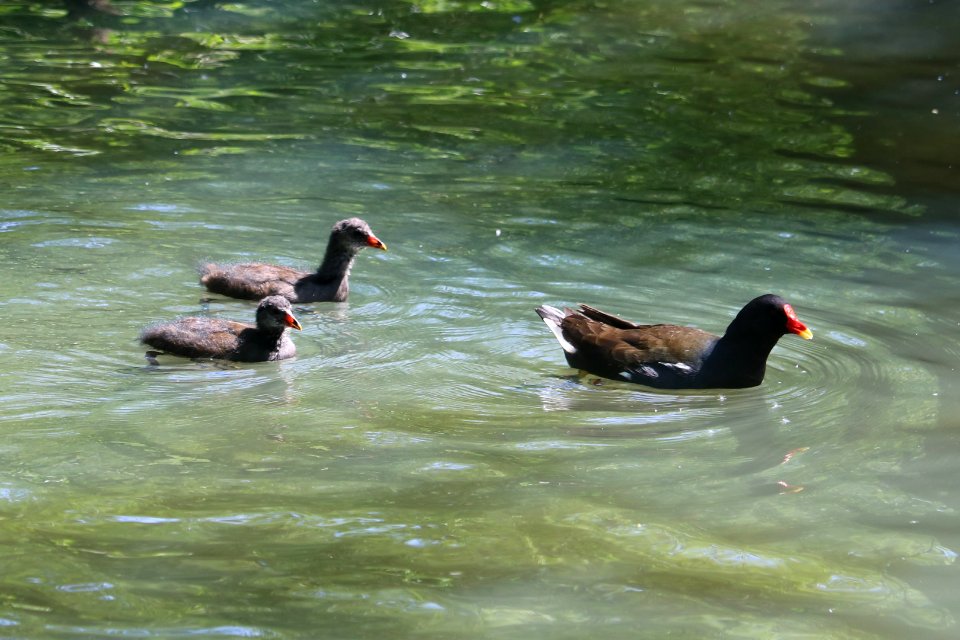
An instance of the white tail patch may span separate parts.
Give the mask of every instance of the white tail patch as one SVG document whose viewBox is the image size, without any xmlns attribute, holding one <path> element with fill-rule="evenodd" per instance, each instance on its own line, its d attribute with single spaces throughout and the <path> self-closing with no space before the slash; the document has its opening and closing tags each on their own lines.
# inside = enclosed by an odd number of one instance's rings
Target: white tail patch
<svg viewBox="0 0 960 640">
<path fill-rule="evenodd" d="M 553 307 L 544 305 L 537 310 L 546 325 L 554 335 L 565 352 L 569 354 L 573 354 L 577 352 L 577 348 L 564 337 L 560 324 L 564 316 L 563 312 Z"/>
</svg>

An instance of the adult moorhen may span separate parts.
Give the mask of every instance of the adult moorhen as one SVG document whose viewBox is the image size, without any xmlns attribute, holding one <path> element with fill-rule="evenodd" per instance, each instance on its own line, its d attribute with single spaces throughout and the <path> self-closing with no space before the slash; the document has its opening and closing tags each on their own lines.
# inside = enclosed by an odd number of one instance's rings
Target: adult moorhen
<svg viewBox="0 0 960 640">
<path fill-rule="evenodd" d="M 779 296 L 768 294 L 753 299 L 742 308 L 721 337 L 693 328 L 666 324 L 640 325 L 582 304 L 578 311 L 567 309 L 562 311 L 546 304 L 535 309 L 559 341 L 570 366 L 607 378 L 632 382 L 665 389 L 698 388 L 745 388 L 759 385 L 764 377 L 767 357 L 781 336 L 791 332 L 809 340 L 813 334 L 797 317 L 791 306 Z"/>
<path fill-rule="evenodd" d="M 350 218 L 338 222 L 333 226 L 323 260 L 317 271 L 313 273 L 288 267 L 259 263 L 217 264 L 213 263 L 202 265 L 200 282 L 210 291 L 231 297 L 256 300 L 271 295 L 280 295 L 295 303 L 326 301 L 342 302 L 347 299 L 349 290 L 348 279 L 355 257 L 362 248 L 371 247 L 386 250 L 386 245 L 375 236 L 366 222 L 358 218 Z"/>
<path fill-rule="evenodd" d="M 256 313 L 256 326 L 233 321 L 213 318 L 189 317 L 148 327 L 141 333 L 140 341 L 165 353 L 192 358 L 213 358 L 247 362 L 271 361 L 289 358 L 295 355 L 296 349 L 286 330 L 289 326 L 300 331 L 301 325 L 292 314 L 290 302 L 281 296 L 270 296 L 260 301 Z"/>
</svg>

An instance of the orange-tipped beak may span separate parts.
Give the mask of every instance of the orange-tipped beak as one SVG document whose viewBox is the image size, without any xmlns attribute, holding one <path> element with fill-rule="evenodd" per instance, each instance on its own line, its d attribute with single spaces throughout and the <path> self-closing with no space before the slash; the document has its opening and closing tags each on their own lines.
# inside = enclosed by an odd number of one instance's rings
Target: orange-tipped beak
<svg viewBox="0 0 960 640">
<path fill-rule="evenodd" d="M 792 328 L 790 331 L 794 333 L 804 339 L 809 340 L 813 338 L 813 332 L 805 326 L 801 324 L 796 328 Z"/>
<path fill-rule="evenodd" d="M 787 332 L 796 334 L 802 338 L 808 340 L 813 338 L 812 332 L 798 319 L 792 307 L 787 303 L 784 307 L 784 312 L 787 317 L 786 326 Z"/>
<path fill-rule="evenodd" d="M 805 340 L 811 340 L 813 337 L 813 331 L 808 330 L 806 325 L 801 322 L 796 313 L 790 305 L 786 304 L 783 307 L 783 312 L 787 317 L 787 333 L 794 333 L 796 334 Z"/>
<path fill-rule="evenodd" d="M 284 321 L 287 326 L 293 328 L 297 330 L 302 330 L 302 327 L 296 318 L 291 314 L 287 313 L 284 318 Z"/>
<path fill-rule="evenodd" d="M 367 242 L 369 246 L 375 248 L 380 249 L 386 251 L 388 246 L 371 233 L 367 238 Z"/>
</svg>

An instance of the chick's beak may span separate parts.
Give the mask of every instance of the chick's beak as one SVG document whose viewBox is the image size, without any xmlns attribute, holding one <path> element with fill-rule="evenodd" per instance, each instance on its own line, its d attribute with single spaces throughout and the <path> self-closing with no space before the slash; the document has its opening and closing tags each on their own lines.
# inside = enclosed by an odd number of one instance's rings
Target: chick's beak
<svg viewBox="0 0 960 640">
<path fill-rule="evenodd" d="M 296 318 L 291 314 L 287 313 L 284 317 L 284 323 L 289 327 L 293 328 L 297 330 L 302 330 L 302 327 Z"/>
<path fill-rule="evenodd" d="M 379 249 L 386 251 L 388 246 L 371 233 L 367 238 L 367 244 L 371 247 Z"/>
</svg>

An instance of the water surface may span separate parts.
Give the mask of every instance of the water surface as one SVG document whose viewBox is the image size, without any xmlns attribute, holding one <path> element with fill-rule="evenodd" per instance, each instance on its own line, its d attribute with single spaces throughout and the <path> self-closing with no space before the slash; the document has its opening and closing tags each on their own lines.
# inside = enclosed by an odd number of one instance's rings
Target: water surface
<svg viewBox="0 0 960 640">
<path fill-rule="evenodd" d="M 682 3 L 214 3 L 172 5 L 115 1 L 119 15 L 95 13 L 73 20 L 55 3 L 0 3 L 0 170 L 7 188 L 0 212 L 0 258 L 7 267 L 0 289 L 0 417 L 5 465 L 0 473 L 0 624 L 9 637 L 513 637 L 953 638 L 957 632 L 958 466 L 958 230 L 951 140 L 957 135 L 956 77 L 955 10 L 902 3 Z M 638 321 L 670 321 L 720 332 L 746 300 L 769 290 L 785 296 L 816 335 L 812 342 L 785 337 L 773 352 L 763 386 L 748 390 L 667 392 L 575 375 L 532 307 L 585 302 Z M 359 256 L 348 303 L 300 305 L 296 360 L 247 366 L 166 358 L 150 367 L 135 337 L 145 324 L 186 314 L 252 319 L 255 303 L 208 297 L 197 284 L 196 265 L 207 258 L 316 266 L 333 221 L 356 214 L 366 218 L 391 250 Z"/>
</svg>

